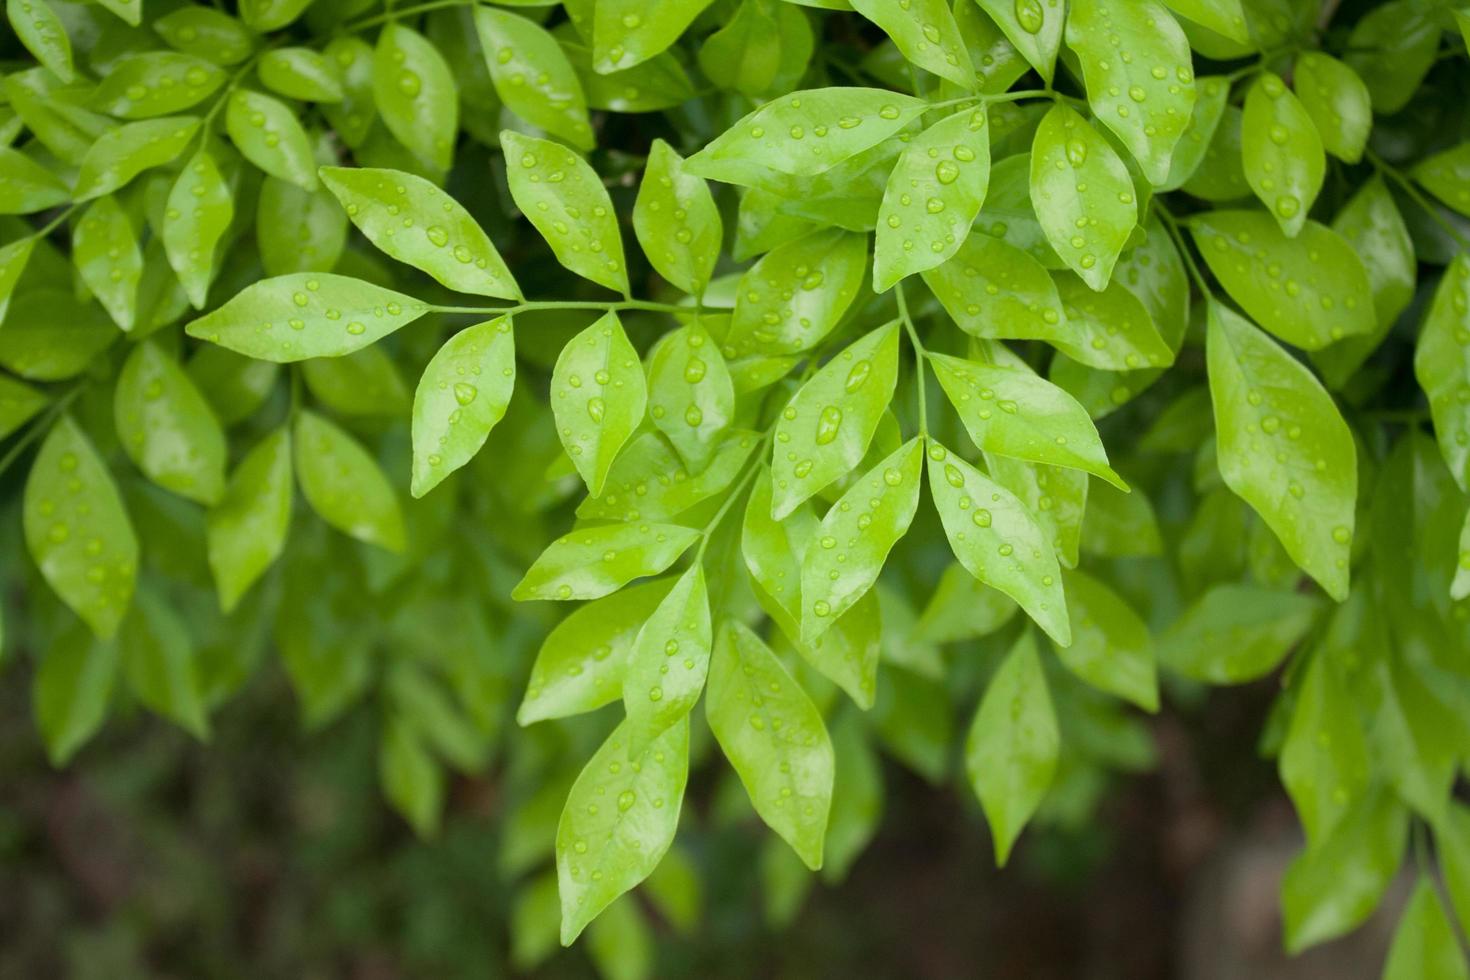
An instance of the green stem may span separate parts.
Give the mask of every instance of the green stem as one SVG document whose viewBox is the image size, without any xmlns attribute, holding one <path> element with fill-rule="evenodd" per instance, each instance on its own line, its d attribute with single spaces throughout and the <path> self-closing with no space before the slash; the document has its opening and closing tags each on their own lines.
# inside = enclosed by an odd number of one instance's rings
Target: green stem
<svg viewBox="0 0 1470 980">
<path fill-rule="evenodd" d="M 1377 172 L 1399 185 L 1406 195 L 1418 205 L 1463 249 L 1470 249 L 1470 241 L 1440 213 L 1439 207 L 1420 190 L 1409 176 L 1385 160 L 1371 149 L 1365 149 L 1365 157 Z"/>
<path fill-rule="evenodd" d="M 523 312 L 549 310 L 636 310 L 677 314 L 697 315 L 700 311 L 699 307 L 627 299 L 620 301 L 531 301 L 500 307 L 441 306 L 433 305 L 428 307 L 429 312 L 504 315 L 512 315 Z"/>
<path fill-rule="evenodd" d="M 30 236 L 36 238 L 43 238 L 48 235 L 58 227 L 80 207 L 80 203 L 73 203 L 63 209 L 45 225 Z"/>
<path fill-rule="evenodd" d="M 917 390 L 919 413 L 919 435 L 928 438 L 927 416 L 926 363 L 928 353 L 918 336 L 916 328 L 909 313 L 901 281 L 895 285 L 895 293 L 899 314 L 915 354 Z"/>
<path fill-rule="evenodd" d="M 717 511 L 701 531 L 701 540 L 694 559 L 695 564 L 701 563 L 714 532 L 735 503 L 739 499 L 761 469 L 767 445 L 775 429 L 774 424 L 767 432 L 753 452 L 752 462 L 723 502 Z"/>
<path fill-rule="evenodd" d="M 46 412 L 31 423 L 28 429 L 16 442 L 0 461 L 0 475 L 4 474 L 29 446 L 49 430 L 56 419 L 78 396 L 85 385 L 85 381 L 76 385 L 54 402 Z"/>
<path fill-rule="evenodd" d="M 1186 265 L 1188 272 L 1204 297 L 1213 298 L 1213 293 L 1203 275 L 1184 237 L 1177 221 L 1163 204 L 1156 197 L 1152 202 L 1154 213 L 1158 216 L 1173 240 Z"/>
<path fill-rule="evenodd" d="M 387 12 L 345 25 L 337 31 L 335 36 L 351 34 L 401 18 L 405 18 L 437 9 L 475 5 L 479 0 L 431 0 L 424 3 L 397 9 L 390 8 Z"/>
</svg>

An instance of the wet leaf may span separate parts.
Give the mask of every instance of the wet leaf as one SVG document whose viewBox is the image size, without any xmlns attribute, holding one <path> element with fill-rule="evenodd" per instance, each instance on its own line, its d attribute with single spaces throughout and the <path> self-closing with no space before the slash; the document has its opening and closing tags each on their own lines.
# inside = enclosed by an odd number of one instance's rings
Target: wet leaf
<svg viewBox="0 0 1470 980">
<path fill-rule="evenodd" d="M 246 453 L 230 476 L 221 501 L 208 513 L 207 534 L 209 564 L 216 583 L 221 608 L 227 613 L 235 608 L 248 589 L 283 552 L 289 530 L 293 500 L 291 431 L 283 426 L 267 435 Z"/>
<path fill-rule="evenodd" d="M 563 444 L 593 497 L 600 495 L 612 463 L 643 419 L 648 394 L 642 366 L 616 314 L 610 311 L 569 341 L 558 358 L 552 376 L 552 408 Z"/>
<path fill-rule="evenodd" d="M 292 442 L 295 473 L 303 495 L 314 512 L 330 525 L 353 538 L 396 552 L 402 551 L 407 543 L 402 511 L 395 492 L 375 459 L 347 432 L 313 411 L 301 411 L 296 417 Z"/>
<path fill-rule="evenodd" d="M 262 280 L 250 286 L 212 312 L 187 324 L 188 334 L 254 358 L 278 362 L 292 362 L 314 357 L 339 356 L 366 346 L 425 314 L 426 305 L 410 297 L 363 281 L 332 274 L 299 273 Z"/>
<path fill-rule="evenodd" d="M 683 574 L 639 631 L 628 658 L 623 677 L 623 692 L 627 734 L 634 752 L 686 718 L 704 690 L 713 639 L 703 564 L 695 563 Z"/>
<path fill-rule="evenodd" d="M 857 295 L 867 266 L 867 237 L 829 228 L 774 248 L 743 274 L 737 287 L 734 313 L 724 345 L 724 354 L 730 358 L 751 354 L 795 354 L 813 348 L 832 331 Z"/>
<path fill-rule="evenodd" d="M 72 258 L 82 279 L 119 328 L 131 331 L 136 321 L 138 289 L 143 270 L 143 256 L 132 221 L 114 197 L 109 195 L 98 199 L 86 208 L 73 231 Z"/>
<path fill-rule="evenodd" d="M 1061 43 L 1066 12 L 1065 5 L 1057 0 L 977 0 L 979 6 L 993 19 L 1009 40 L 1049 85 L 1052 81 L 1055 63 Z"/>
<path fill-rule="evenodd" d="M 639 243 L 659 274 L 683 291 L 698 297 L 703 295 L 718 259 L 723 237 L 723 228 L 718 209 L 704 179 L 686 172 L 683 158 L 660 138 L 653 143 L 633 211 L 633 223 Z"/>
<path fill-rule="evenodd" d="M 832 800 L 835 762 L 832 745 L 820 713 L 804 691 L 761 639 L 737 621 L 728 621 L 718 633 L 710 666 L 705 712 L 710 727 L 760 817 L 788 843 L 809 869 L 816 870 L 822 867 L 824 839 Z"/>
<path fill-rule="evenodd" d="M 1124 163 L 1108 143 L 1080 114 L 1062 104 L 1050 110 L 1037 130 L 1031 157 L 1030 196 L 1048 241 L 1063 261 L 1093 289 L 1100 291 L 1108 284 L 1113 267 L 1137 221 L 1134 187 Z"/>
<path fill-rule="evenodd" d="M 475 28 L 495 90 L 506 107 L 530 124 L 583 150 L 590 150 L 595 144 L 582 87 L 573 66 L 552 35 L 539 25 L 519 15 L 487 6 L 474 8 Z"/>
<path fill-rule="evenodd" d="M 696 530 L 672 524 L 628 523 L 595 526 L 574 531 L 552 542 L 535 561 L 512 593 L 512 598 L 521 601 L 536 599 L 593 599 L 608 595 L 634 579 L 659 573 L 671 566 L 702 534 Z"/>
<path fill-rule="evenodd" d="M 268 174 L 311 191 L 317 183 L 315 158 L 310 141 L 292 109 L 276 98 L 246 89 L 236 89 L 229 99 L 225 114 L 226 130 L 233 144 L 247 160 Z"/>
<path fill-rule="evenodd" d="M 414 396 L 412 433 L 414 446 L 412 495 L 422 497 L 448 475 L 472 459 L 484 444 L 489 432 L 503 417 L 511 399 L 515 377 L 514 339 L 510 317 L 498 317 L 458 332 L 440 348 L 423 372 Z"/>
<path fill-rule="evenodd" d="M 145 170 L 169 164 L 180 155 L 197 132 L 200 120 L 191 116 L 174 116 L 125 124 L 104 133 L 88 148 L 82 159 L 72 194 L 75 200 L 84 201 L 109 193 L 126 185 Z"/>
<path fill-rule="evenodd" d="M 600 178 L 580 155 L 558 144 L 506 130 L 501 133 L 511 193 L 515 203 L 551 247 L 559 262 L 575 273 L 623 294 L 628 292 L 627 270 L 617 218 Z"/>
<path fill-rule="evenodd" d="M 1017 837 L 1038 807 L 1055 777 L 1060 749 L 1060 733 L 1033 635 L 1029 630 L 1022 635 L 991 678 L 965 741 L 965 765 L 968 778 L 982 805 L 991 830 L 997 864 L 1004 867 Z"/>
<path fill-rule="evenodd" d="M 131 522 L 109 470 L 89 439 L 68 414 L 59 417 L 41 445 L 26 482 L 23 509 L 23 523 L 27 547 L 40 572 L 57 595 L 87 624 L 98 638 L 105 640 L 115 635 L 131 601 L 137 572 L 138 544 Z M 73 649 L 76 656 L 84 661 L 90 655 L 86 649 Z M 53 740 L 52 756 L 59 754 Z"/>
<path fill-rule="evenodd" d="M 1309 211 L 1322 187 L 1326 168 L 1323 143 L 1310 113 L 1277 75 L 1265 71 L 1247 93 L 1242 124 L 1242 158 L 1245 175 L 1257 197 L 1264 203 L 1288 238 L 1295 238 L 1304 226 Z"/>
<path fill-rule="evenodd" d="M 1356 707 L 1340 677 L 1339 669 L 1324 649 L 1319 649 L 1301 677 L 1289 728 L 1279 756 L 1280 779 L 1290 795 L 1307 835 L 1309 846 L 1322 846 L 1353 804 L 1367 791 L 1370 764 L 1368 746 L 1358 719 Z"/>
<path fill-rule="evenodd" d="M 1072 644 L 1057 649 L 1059 659 L 1072 673 L 1099 690 L 1121 697 L 1149 712 L 1158 711 L 1159 698 L 1153 641 L 1146 623 L 1115 591 L 1097 579 L 1079 572 L 1069 572 L 1066 576 L 1066 589 L 1072 625 Z"/>
<path fill-rule="evenodd" d="M 906 3 L 901 0 L 853 0 L 853 8 L 880 27 L 893 41 L 898 49 L 909 62 L 968 89 L 973 87 L 974 76 L 968 65 L 968 54 L 953 13 L 945 0 L 910 0 Z"/>
<path fill-rule="evenodd" d="M 204 397 L 180 365 L 153 341 L 143 341 L 132 350 L 117 379 L 113 412 L 121 445 L 140 470 L 159 486 L 206 505 L 217 503 L 223 493 L 227 446 L 224 432 Z"/>
<path fill-rule="evenodd" d="M 708 464 L 735 413 L 735 393 L 726 361 L 702 321 L 696 320 L 668 335 L 652 352 L 648 370 L 649 414 L 653 422 L 693 470 L 700 471 Z"/>
<path fill-rule="evenodd" d="M 215 263 L 215 248 L 226 232 L 234 215 L 233 196 L 212 155 L 206 150 L 200 150 L 185 166 L 171 188 L 166 205 L 162 237 L 169 263 L 184 286 L 195 308 L 204 308 Z"/>
<path fill-rule="evenodd" d="M 441 171 L 448 170 L 452 162 L 459 121 L 458 93 L 454 77 L 442 54 L 422 35 L 399 22 L 391 22 L 379 34 L 373 60 L 373 94 L 380 118 L 390 133 L 420 160 Z"/>
</svg>

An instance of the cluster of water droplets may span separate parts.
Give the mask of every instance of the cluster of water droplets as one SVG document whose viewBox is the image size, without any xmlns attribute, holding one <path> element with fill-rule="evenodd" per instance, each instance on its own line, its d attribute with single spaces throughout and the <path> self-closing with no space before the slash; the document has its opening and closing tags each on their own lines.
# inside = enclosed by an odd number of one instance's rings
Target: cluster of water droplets
<svg viewBox="0 0 1470 980">
<path fill-rule="evenodd" d="M 1301 330 L 1309 331 L 1316 344 L 1342 339 L 1346 332 L 1339 323 L 1329 327 L 1326 339 L 1317 331 L 1315 319 L 1301 318 L 1298 310 L 1313 303 L 1323 312 L 1331 313 L 1340 307 L 1351 313 L 1359 308 L 1359 298 L 1350 294 L 1335 296 L 1327 289 L 1327 279 L 1331 271 L 1323 265 L 1323 256 L 1318 248 L 1307 246 L 1293 246 L 1295 256 L 1305 258 L 1310 270 L 1301 281 L 1288 273 L 1280 262 L 1273 259 L 1267 249 L 1255 243 L 1251 232 L 1241 229 L 1230 235 L 1218 232 L 1210 236 L 1209 242 L 1214 251 L 1231 261 L 1237 275 L 1250 278 L 1273 301 L 1272 320 L 1293 320 Z"/>
<path fill-rule="evenodd" d="M 46 481 L 31 476 L 32 484 L 58 488 L 59 494 L 44 495 L 35 504 L 37 515 L 46 523 L 39 562 L 43 570 L 68 565 L 83 565 L 82 577 L 92 594 L 82 601 L 98 614 L 107 614 L 114 606 L 125 607 L 130 600 L 136 568 L 135 561 L 130 556 L 110 554 L 107 543 L 92 527 L 93 512 L 90 500 L 84 493 L 88 488 L 81 475 L 81 461 L 75 452 L 65 451 L 57 459 L 57 475 Z"/>
<path fill-rule="evenodd" d="M 609 273 L 617 274 L 622 268 L 621 260 L 609 253 L 620 250 L 616 219 L 609 219 L 608 207 L 596 202 L 588 210 L 591 220 L 584 220 L 583 207 L 573 203 L 573 195 L 579 194 L 584 178 L 581 170 L 566 163 L 561 165 L 539 159 L 535 153 L 528 150 L 521 155 L 518 162 L 530 184 L 567 184 L 567 188 L 553 187 L 535 195 L 534 205 L 538 213 L 550 217 L 549 228 L 564 240 L 565 247 L 572 253 L 580 255 L 584 251 L 603 257 L 602 263 Z M 579 238 L 569 238 L 573 229 L 568 220 L 574 223 Z M 616 250 L 609 245 L 616 244 Z"/>
</svg>

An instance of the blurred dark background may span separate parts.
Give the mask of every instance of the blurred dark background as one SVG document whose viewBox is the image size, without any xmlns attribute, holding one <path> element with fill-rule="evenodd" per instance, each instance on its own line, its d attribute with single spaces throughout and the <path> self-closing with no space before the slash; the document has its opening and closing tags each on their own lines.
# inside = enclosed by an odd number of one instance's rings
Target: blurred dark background
<svg viewBox="0 0 1470 980">
<path fill-rule="evenodd" d="M 494 772 L 453 783 L 439 839 L 424 843 L 383 803 L 377 788 L 375 724 L 365 706 L 319 734 L 304 735 L 283 677 L 272 667 L 220 712 L 208 747 L 144 713 L 116 718 L 65 772 L 47 764 L 28 713 L 29 666 L 12 661 L 0 687 L 0 978 L 332 978 L 589 977 L 597 974 L 582 945 L 553 955 L 528 975 L 510 966 L 511 890 L 496 861 L 506 807 Z M 759 856 L 768 834 L 752 820 L 723 831 L 703 831 L 700 819 L 717 790 L 696 772 L 688 800 L 695 833 L 680 832 L 703 882 L 703 914 L 688 933 L 673 927 L 639 896 L 654 930 L 654 976 L 1113 978 L 1214 980 L 1377 977 L 1404 889 L 1400 886 L 1363 930 L 1291 961 L 1280 952 L 1278 877 L 1301 843 L 1296 823 L 1270 764 L 1253 751 L 1276 682 L 1214 692 L 1185 717 L 1167 708 L 1150 722 L 1160 750 L 1157 771 L 1119 781 L 1093 819 L 1076 830 L 1028 830 L 1009 868 L 996 871 L 983 822 L 962 780 L 936 787 L 885 760 L 886 810 L 879 835 L 839 886 L 812 885 L 788 926 L 773 929 Z"/>
</svg>

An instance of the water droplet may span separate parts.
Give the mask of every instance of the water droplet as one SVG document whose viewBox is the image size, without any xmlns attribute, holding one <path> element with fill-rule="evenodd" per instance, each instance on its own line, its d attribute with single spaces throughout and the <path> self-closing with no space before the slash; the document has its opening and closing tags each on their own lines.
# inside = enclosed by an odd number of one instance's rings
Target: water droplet
<svg viewBox="0 0 1470 980">
<path fill-rule="evenodd" d="M 844 386 L 847 393 L 854 393 L 867 381 L 871 373 L 871 363 L 865 359 L 854 364 L 850 370 Z"/>
<path fill-rule="evenodd" d="M 619 810 L 625 812 L 633 807 L 636 801 L 636 794 L 631 790 L 624 790 L 619 795 L 617 799 L 617 805 Z"/>
<path fill-rule="evenodd" d="M 822 617 L 830 615 L 831 611 L 830 604 L 824 600 L 817 600 L 813 605 L 813 611 L 817 616 Z"/>
<path fill-rule="evenodd" d="M 885 470 L 883 475 L 884 481 L 888 486 L 897 487 L 903 482 L 903 476 L 901 471 L 896 468 L 890 467 Z"/>
<path fill-rule="evenodd" d="M 684 379 L 687 383 L 695 384 L 703 380 L 706 374 L 707 368 L 706 364 L 702 359 L 692 356 L 686 364 L 684 371 Z"/>
<path fill-rule="evenodd" d="M 990 527 L 992 523 L 992 515 L 987 509 L 977 509 L 972 515 L 972 520 L 975 525 L 979 527 L 986 528 Z"/>
<path fill-rule="evenodd" d="M 948 160 L 941 160 L 936 165 L 935 172 L 938 182 L 945 185 L 953 183 L 959 177 L 959 167 L 955 162 Z M 955 154 L 958 158 L 958 147 Z"/>
<path fill-rule="evenodd" d="M 460 382 L 455 384 L 453 390 L 455 398 L 460 405 L 468 405 L 474 401 L 478 393 L 477 388 L 473 385 L 468 383 Z"/>
<path fill-rule="evenodd" d="M 415 72 L 405 69 L 400 74 L 397 81 L 397 88 L 403 95 L 411 97 L 417 96 L 421 88 L 421 80 Z"/>
<path fill-rule="evenodd" d="M 436 225 L 432 225 L 427 228 L 425 232 L 431 243 L 438 247 L 442 247 L 446 245 L 448 241 L 448 234 L 446 230 L 440 226 Z"/>
<path fill-rule="evenodd" d="M 587 411 L 590 418 L 594 423 L 599 423 L 603 420 L 605 413 L 605 404 L 602 398 L 594 396 L 587 401 Z"/>
<path fill-rule="evenodd" d="M 1044 13 L 1039 0 L 1015 0 L 1014 13 L 1017 22 L 1028 34 L 1037 34 L 1044 25 Z"/>
<path fill-rule="evenodd" d="M 890 120 L 897 119 L 900 113 L 897 107 L 892 105 L 883 105 L 879 111 L 879 115 L 884 119 Z"/>
<path fill-rule="evenodd" d="M 1071 165 L 1075 167 L 1080 167 L 1084 165 L 1087 159 L 1088 151 L 1086 144 L 1080 139 L 1073 138 L 1067 141 L 1066 148 L 1066 156 Z"/>
<path fill-rule="evenodd" d="M 843 417 L 841 409 L 836 406 L 829 405 L 824 408 L 820 414 L 815 436 L 816 445 L 827 445 L 834 441 L 839 431 Z"/>
</svg>

